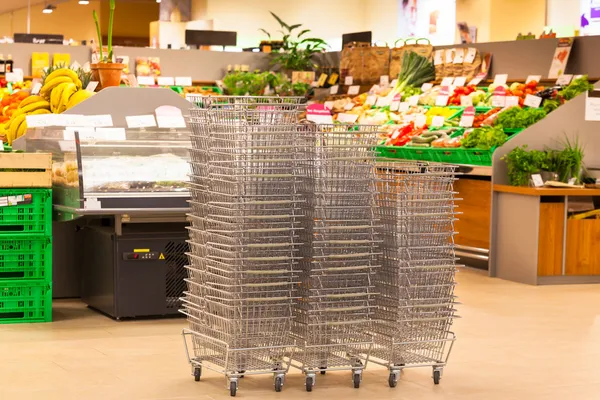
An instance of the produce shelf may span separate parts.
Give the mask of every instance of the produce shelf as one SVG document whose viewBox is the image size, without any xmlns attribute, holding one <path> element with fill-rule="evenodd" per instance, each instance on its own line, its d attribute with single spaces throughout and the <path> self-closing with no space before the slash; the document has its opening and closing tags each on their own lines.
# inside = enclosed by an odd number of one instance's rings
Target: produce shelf
<svg viewBox="0 0 600 400">
<path fill-rule="evenodd" d="M 19 279 L 43 279 L 50 280 L 52 271 L 52 237 L 40 235 L 34 236 L 13 236 L 13 238 L 7 239 L 0 236 L 0 281 Z"/>
<path fill-rule="evenodd" d="M 0 189 L 0 235 L 10 234 L 12 238 L 16 234 L 42 234 L 50 236 L 52 229 L 52 193 L 51 189 Z"/>
<path fill-rule="evenodd" d="M 52 319 L 52 298 L 51 283 L 44 281 L 0 281 L 0 324 L 42 322 L 50 322 Z"/>
</svg>

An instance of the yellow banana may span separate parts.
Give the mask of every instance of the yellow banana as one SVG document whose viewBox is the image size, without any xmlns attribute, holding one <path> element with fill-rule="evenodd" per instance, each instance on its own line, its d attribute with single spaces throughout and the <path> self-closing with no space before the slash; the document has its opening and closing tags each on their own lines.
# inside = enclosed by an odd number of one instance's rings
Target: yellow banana
<svg viewBox="0 0 600 400">
<path fill-rule="evenodd" d="M 69 68 L 60 68 L 55 70 L 51 73 L 45 78 L 45 83 L 51 82 L 54 79 L 58 77 L 67 77 L 74 83 L 75 83 L 78 89 L 81 88 L 82 84 L 77 73 Z"/>
<path fill-rule="evenodd" d="M 73 81 L 68 77 L 64 76 L 60 76 L 55 78 L 50 81 L 47 81 L 41 89 L 40 91 L 40 95 L 46 99 L 49 99 L 50 93 L 54 88 L 62 83 L 67 83 Z"/>
<path fill-rule="evenodd" d="M 40 101 L 44 100 L 43 97 L 42 97 L 38 95 L 32 95 L 30 96 L 29 96 L 23 100 L 21 102 L 18 107 L 18 108 L 22 108 L 30 104 Z"/>
<path fill-rule="evenodd" d="M 59 104 L 59 105 L 55 113 L 60 113 L 64 112 L 69 101 L 72 95 L 77 91 L 77 87 L 74 83 L 70 83 L 66 85 L 66 86 L 63 90 Z"/>
<path fill-rule="evenodd" d="M 27 114 L 34 111 L 38 109 L 50 109 L 50 103 L 47 101 L 43 100 L 32 104 L 30 104 L 22 108 L 21 109 L 21 110 L 23 114 Z"/>
<path fill-rule="evenodd" d="M 86 90 L 79 90 L 74 94 L 72 95 L 66 107 L 67 110 L 78 104 L 83 101 L 91 97 L 94 93 L 90 91 Z"/>
<path fill-rule="evenodd" d="M 24 135 L 27 129 L 27 123 L 25 119 L 20 125 L 16 133 L 16 138 L 18 138 Z"/>
<path fill-rule="evenodd" d="M 53 113 L 56 113 L 58 109 L 62 94 L 64 90 L 71 82 L 65 82 L 67 83 L 62 83 L 53 89 L 50 96 L 50 103 L 51 107 L 50 108 Z"/>
<path fill-rule="evenodd" d="M 20 126 L 25 120 L 26 117 L 25 114 L 22 114 L 13 119 L 8 129 L 7 135 L 7 139 L 9 144 L 13 143 L 11 142 L 17 138 L 17 133 Z"/>
</svg>

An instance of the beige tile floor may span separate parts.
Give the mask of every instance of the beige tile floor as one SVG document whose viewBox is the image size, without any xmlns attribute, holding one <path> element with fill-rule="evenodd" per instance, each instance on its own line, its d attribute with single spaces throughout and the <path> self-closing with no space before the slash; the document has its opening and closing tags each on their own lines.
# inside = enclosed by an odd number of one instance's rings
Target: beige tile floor
<svg viewBox="0 0 600 400">
<path fill-rule="evenodd" d="M 577 400 L 600 399 L 600 285 L 532 287 L 489 278 L 479 271 L 464 270 L 459 274 L 460 318 L 453 326 L 458 338 L 440 386 L 433 386 L 430 368 L 406 370 L 395 390 L 387 387 L 387 372 L 377 368 L 368 369 L 360 389 L 353 389 L 348 372 L 330 373 L 323 377 L 319 376 L 313 393 L 304 392 L 302 375 L 292 371 L 282 393 L 273 392 L 271 377 L 251 377 L 242 379 L 237 397 L 251 399 L 372 399 L 541 400 L 560 399 Z M 194 399 L 201 400 L 229 398 L 223 378 L 206 371 L 201 382 L 194 382 L 184 357 L 180 332 L 186 323 L 181 319 L 128 322 L 116 322 L 87 309 L 79 301 L 57 301 L 54 308 L 55 323 L 23 325 L 0 325 L 0 400 L 131 400 L 154 399 L 171 400 Z"/>
</svg>

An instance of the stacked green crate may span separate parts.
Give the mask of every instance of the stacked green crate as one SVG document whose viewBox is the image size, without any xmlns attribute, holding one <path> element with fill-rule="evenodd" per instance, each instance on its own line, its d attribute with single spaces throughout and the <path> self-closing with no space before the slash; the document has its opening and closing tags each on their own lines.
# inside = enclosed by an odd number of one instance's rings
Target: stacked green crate
<svg viewBox="0 0 600 400">
<path fill-rule="evenodd" d="M 0 189 L 0 324 L 14 323 L 49 322 L 52 317 L 52 189 L 37 188 L 33 189 L 18 189 Z"/>
</svg>

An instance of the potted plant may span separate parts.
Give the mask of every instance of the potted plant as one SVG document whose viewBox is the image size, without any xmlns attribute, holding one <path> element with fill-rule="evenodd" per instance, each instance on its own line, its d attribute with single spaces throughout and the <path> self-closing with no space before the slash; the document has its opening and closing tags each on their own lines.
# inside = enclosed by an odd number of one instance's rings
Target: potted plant
<svg viewBox="0 0 600 400">
<path fill-rule="evenodd" d="M 296 82 L 293 72 L 314 71 L 318 66 L 313 59 L 313 55 L 320 53 L 327 47 L 327 43 L 323 40 L 318 38 L 302 38 L 311 31 L 308 29 L 301 30 L 296 36 L 295 31 L 301 27 L 301 24 L 289 25 L 271 11 L 271 15 L 277 20 L 281 27 L 280 31 L 283 35 L 280 49 L 273 47 L 272 51 L 273 57 L 270 64 L 279 65 L 282 70 L 289 75 L 292 75 L 292 82 Z M 271 39 L 270 33 L 263 29 L 260 29 Z M 309 77 L 301 80 L 309 82 Z M 314 80 L 314 74 L 311 81 Z"/>
<path fill-rule="evenodd" d="M 99 51 L 99 62 L 91 67 L 93 72 L 96 71 L 101 85 L 103 88 L 111 86 L 119 86 L 121 79 L 122 72 L 126 66 L 121 63 L 113 63 L 112 37 L 115 5 L 115 0 L 110 0 L 109 23 L 107 37 L 107 48 L 108 54 L 104 57 L 102 38 L 99 21 L 96 11 L 93 11 L 93 16 L 95 23 L 98 37 Z"/>
</svg>

